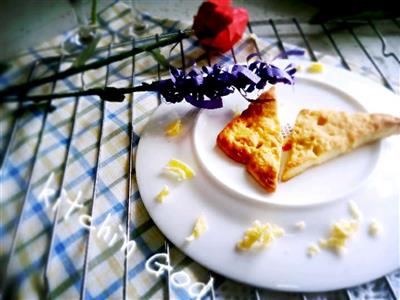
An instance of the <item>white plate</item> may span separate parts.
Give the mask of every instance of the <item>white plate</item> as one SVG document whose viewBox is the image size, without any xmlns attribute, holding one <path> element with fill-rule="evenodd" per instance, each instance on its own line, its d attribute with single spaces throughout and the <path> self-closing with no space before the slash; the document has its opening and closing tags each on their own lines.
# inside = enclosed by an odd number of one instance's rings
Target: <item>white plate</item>
<svg viewBox="0 0 400 300">
<path fill-rule="evenodd" d="M 243 109 L 249 104 L 237 94 L 225 98 L 223 109 L 211 111 L 200 111 L 186 104 L 163 105 L 155 112 L 140 141 L 136 161 L 136 175 L 142 199 L 154 222 L 168 239 L 189 256 L 204 266 L 227 277 L 256 286 L 287 291 L 327 291 L 352 286 L 377 278 L 399 267 L 399 235 L 400 137 L 391 137 L 380 142 L 363 147 L 351 153 L 309 170 L 286 183 L 280 183 L 277 192 L 273 194 L 266 194 L 244 170 L 243 166 L 227 158 L 215 145 L 216 136 L 231 118 L 233 109 Z M 281 123 L 292 123 L 300 108 L 332 109 L 351 111 L 385 112 L 400 116 L 400 98 L 378 84 L 350 72 L 327 66 L 324 72 L 319 74 L 299 73 L 295 87 L 281 85 L 277 87 Z M 347 254 L 340 256 L 325 250 L 313 258 L 306 257 L 307 246 L 328 235 L 332 222 L 351 218 L 348 207 L 350 199 L 358 204 L 364 216 L 359 230 L 349 242 Z M 234 247 L 245 231 L 256 219 L 277 224 L 286 230 L 286 235 L 278 239 L 268 248 L 260 252 L 238 252 Z M 193 180 L 177 183 L 162 174 L 162 169 L 172 157 L 187 163 L 197 172 Z M 199 215 L 204 215 L 209 227 L 208 231 L 197 240 L 189 244 L 185 241 Z M 179 117 L 184 121 L 184 133 L 176 138 L 169 138 L 164 135 L 164 126 Z M 372 219 L 378 219 L 385 229 L 380 236 L 373 238 L 368 235 L 368 225 Z M 164 185 L 169 185 L 171 192 L 162 205 L 156 202 L 155 197 Z M 299 221 L 305 221 L 306 229 L 297 232 L 293 225 Z"/>
</svg>

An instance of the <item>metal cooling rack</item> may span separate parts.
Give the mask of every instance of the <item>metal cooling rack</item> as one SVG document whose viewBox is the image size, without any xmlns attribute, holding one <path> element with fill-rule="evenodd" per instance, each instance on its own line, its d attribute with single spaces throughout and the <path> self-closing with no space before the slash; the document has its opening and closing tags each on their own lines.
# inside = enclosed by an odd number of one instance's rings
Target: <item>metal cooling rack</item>
<svg viewBox="0 0 400 300">
<path fill-rule="evenodd" d="M 255 33 L 261 38 L 273 39 L 286 58 L 286 43 L 295 44 L 306 48 L 309 58 L 313 61 L 317 62 L 322 51 L 326 52 L 329 46 L 331 53 L 339 57 L 341 65 L 346 69 L 351 70 L 351 65 L 348 61 L 348 56 L 345 51 L 346 43 L 355 43 L 364 59 L 372 65 L 375 72 L 385 86 L 396 93 L 396 88 L 389 79 L 389 75 L 395 78 L 400 64 L 398 56 L 390 49 L 385 34 L 398 35 L 400 31 L 400 23 L 398 19 L 374 21 L 370 20 L 353 20 L 311 25 L 293 18 L 281 20 L 263 20 L 251 21 L 248 25 L 249 34 Z M 362 286 L 333 292 L 318 294 L 303 293 L 299 294 L 287 294 L 244 286 L 248 294 L 243 298 L 260 299 L 352 299 L 399 299 L 398 281 L 400 276 L 399 270 L 394 273 Z M 52 110 L 51 99 L 44 106 L 44 112 L 28 181 L 28 187 L 22 200 L 21 213 L 24 209 L 31 187 L 32 171 L 36 162 L 39 146 L 45 131 L 47 116 Z M 132 121 L 128 127 L 130 139 L 129 155 L 128 194 L 126 201 L 126 214 L 130 216 L 130 201 L 132 194 L 131 184 L 132 180 L 133 160 L 132 155 L 134 134 Z M 16 114 L 6 138 L 5 146 L 0 154 L 0 169 L 4 164 L 11 150 L 19 120 Z M 214 289 L 204 297 L 210 299 L 221 298 L 231 298 L 236 296 L 222 291 L 221 284 L 227 280 L 220 275 L 209 272 L 209 277 L 214 279 Z M 97 145 L 98 150 L 95 171 L 92 207 L 96 197 L 98 173 L 106 102 L 100 101 L 101 114 L 99 139 Z M 136 41 L 113 43 L 98 51 L 106 51 L 109 58 L 112 48 L 131 45 L 134 49 L 135 43 L 165 38 L 175 33 L 148 37 Z M 86 278 L 89 272 L 88 267 L 88 251 L 90 243 L 86 242 L 80 299 L 85 299 L 86 283 Z M 45 262 L 44 282 L 48 294 L 48 281 L 47 274 L 49 259 L 53 250 L 54 235 L 57 217 L 55 216 L 53 223 L 50 245 Z M 76 120 L 78 98 L 76 98 L 73 113 L 71 135 L 68 141 L 64 165 L 64 171 L 67 164 Z M 38 65 L 57 60 L 58 69 L 66 57 L 52 58 L 48 57 L 34 63 L 31 67 L 27 81 L 30 80 L 35 69 Z M 16 239 L 22 221 L 19 216 L 14 233 L 11 249 L 6 260 L 6 268 L 16 249 Z M 123 298 L 127 300 L 128 269 L 125 255 L 123 283 Z M 368 38 L 373 40 L 375 50 L 380 49 L 377 53 L 372 53 L 370 48 L 363 40 L 364 35 L 359 33 L 369 31 Z M 186 64 L 183 44 L 180 40 L 180 51 L 181 67 L 185 70 Z M 169 276 L 166 276 L 166 284 L 165 297 L 170 299 L 170 287 Z M 133 85 L 135 74 L 135 60 L 132 56 L 132 63 L 131 84 Z M 125 232 L 130 232 L 130 218 L 126 217 Z M 131 122 L 133 119 L 133 100 L 129 105 Z M 257 43 L 257 39 L 253 39 L 255 47 L 261 59 L 261 55 Z M 382 64 L 394 67 L 392 71 L 382 68 Z M 165 242 L 165 250 L 169 255 L 169 243 Z M 232 58 L 236 62 L 235 50 L 231 49 Z M 104 86 L 107 85 L 109 70 L 108 66 Z M 54 81 L 50 90 L 54 92 L 56 81 Z M 157 73 L 160 79 L 160 65 L 158 64 Z M 61 187 L 65 178 L 62 174 Z M 82 89 L 85 89 L 82 75 Z M 90 232 L 86 241 L 90 241 Z M 231 284 L 241 285 L 232 281 Z M 207 59 L 210 65 L 210 55 Z M 321 44 L 322 39 L 326 42 Z"/>
</svg>

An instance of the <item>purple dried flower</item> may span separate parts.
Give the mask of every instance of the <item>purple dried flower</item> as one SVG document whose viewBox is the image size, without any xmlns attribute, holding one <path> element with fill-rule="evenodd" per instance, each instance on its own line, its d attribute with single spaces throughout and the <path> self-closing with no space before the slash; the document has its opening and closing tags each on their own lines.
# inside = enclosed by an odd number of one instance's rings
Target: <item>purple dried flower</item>
<svg viewBox="0 0 400 300">
<path fill-rule="evenodd" d="M 162 80 L 150 84 L 142 83 L 146 90 L 157 91 L 164 97 L 167 102 L 174 103 L 180 102 L 184 100 L 193 105 L 200 108 L 211 109 L 221 108 L 223 105 L 222 97 L 233 93 L 236 88 L 247 100 L 253 101 L 247 98 L 247 93 L 251 93 L 257 89 L 261 90 L 265 87 L 267 83 L 274 84 L 279 83 L 290 84 L 294 84 L 294 76 L 296 69 L 290 64 L 283 70 L 275 66 L 259 60 L 257 60 L 247 65 L 234 64 L 231 68 L 223 67 L 218 64 L 211 66 L 204 66 L 200 69 L 195 66 L 186 74 L 183 71 L 170 66 L 170 79 Z M 254 57 L 250 55 L 248 61 Z"/>
</svg>

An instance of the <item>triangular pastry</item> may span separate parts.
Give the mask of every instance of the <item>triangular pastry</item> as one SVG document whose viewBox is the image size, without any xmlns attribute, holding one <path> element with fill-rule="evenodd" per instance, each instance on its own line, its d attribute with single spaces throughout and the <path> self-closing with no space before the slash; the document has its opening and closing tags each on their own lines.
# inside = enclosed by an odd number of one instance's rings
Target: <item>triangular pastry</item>
<svg viewBox="0 0 400 300">
<path fill-rule="evenodd" d="M 275 89 L 273 86 L 269 91 L 265 92 L 258 98 L 256 102 L 251 103 L 247 109 L 243 111 L 241 115 L 236 117 L 228 123 L 224 129 L 219 134 L 217 138 L 217 145 L 230 157 L 236 161 L 245 164 L 248 172 L 269 192 L 274 192 L 277 186 L 281 155 L 281 149 L 283 141 L 280 125 L 277 114 L 277 106 L 275 93 Z"/>
<path fill-rule="evenodd" d="M 351 114 L 344 112 L 339 112 L 326 110 L 316 111 L 303 109 L 298 115 L 292 132 L 286 144 L 289 148 L 287 161 L 283 169 L 282 177 L 282 181 L 286 181 L 303 172 L 310 167 L 321 164 L 338 156 L 348 152 L 360 146 L 394 134 L 400 134 L 400 119 L 393 116 L 382 114 L 357 113 Z"/>
</svg>

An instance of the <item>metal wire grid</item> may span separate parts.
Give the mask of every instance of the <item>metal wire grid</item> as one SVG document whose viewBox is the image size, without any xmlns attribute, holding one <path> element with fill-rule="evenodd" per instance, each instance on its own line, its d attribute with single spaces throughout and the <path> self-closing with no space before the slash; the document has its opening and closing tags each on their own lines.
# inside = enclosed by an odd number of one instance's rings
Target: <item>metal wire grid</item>
<svg viewBox="0 0 400 300">
<path fill-rule="evenodd" d="M 347 32 L 353 38 L 372 65 L 386 87 L 391 90 L 396 91 L 392 85 L 356 32 L 355 27 L 368 26 L 372 29 L 381 44 L 381 54 L 384 59 L 393 59 L 400 65 L 399 59 L 394 52 L 389 52 L 384 36 L 372 20 L 357 20 L 352 22 L 344 21 L 326 24 L 312 25 L 321 29 L 324 37 L 328 39 L 333 49 L 340 58 L 342 66 L 348 70 L 351 68 L 333 34 L 338 28 Z M 253 21 L 248 24 L 248 33 L 253 34 L 255 28 L 264 28 L 268 25 L 272 30 L 277 44 L 282 53 L 284 58 L 288 58 L 282 36 L 279 31 L 280 25 L 294 25 L 297 31 L 297 35 L 301 38 L 311 60 L 317 62 L 318 58 L 306 32 L 303 28 L 306 24 L 294 18 L 289 20 L 265 20 Z M 125 230 L 128 234 L 131 230 L 130 217 L 131 207 L 133 159 L 132 154 L 134 146 L 133 111 L 133 93 L 132 100 L 129 105 L 130 115 L 130 121 L 128 126 L 129 144 L 128 186 L 125 210 L 126 214 Z M 46 126 L 47 115 L 52 112 L 52 100 L 48 100 L 45 104 L 38 140 L 33 156 L 33 160 L 28 179 L 28 187 L 22 200 L 21 213 L 24 209 L 27 197 L 31 189 L 31 176 L 37 157 L 39 148 Z M 98 136 L 94 184 L 92 192 L 91 211 L 93 211 L 94 202 L 96 198 L 98 168 L 101 155 L 102 136 L 105 114 L 106 102 L 100 101 L 101 116 L 99 138 Z M 48 276 L 49 264 L 53 249 L 55 229 L 58 222 L 58 210 L 56 210 L 53 221 L 49 246 L 45 263 L 44 273 L 45 293 L 49 294 Z M 6 145 L 0 155 L 0 169 L 9 155 L 19 121 L 18 114 L 15 115 L 6 139 Z M 66 153 L 63 168 L 64 172 L 61 178 L 61 188 L 64 182 L 65 168 L 68 163 L 69 152 L 74 133 L 79 97 L 75 97 L 70 135 L 66 147 Z M 90 246 L 90 231 L 89 231 L 85 250 L 80 299 L 85 299 L 86 283 L 86 278 L 88 274 L 88 250 Z M 5 269 L 7 274 L 8 265 L 16 249 L 16 239 L 20 227 L 22 214 L 20 213 L 14 233 L 10 252 L 6 260 Z M 378 280 L 383 280 L 391 299 L 398 299 L 399 295 L 395 292 L 394 284 L 388 275 Z M 205 296 L 215 300 L 215 292 L 223 278 L 222 276 L 209 272 L 209 277 L 214 279 L 214 288 Z M 333 299 L 356 299 L 351 289 L 334 292 Z M 105 49 L 98 49 L 107 51 L 107 57 L 109 57 L 113 48 L 130 45 L 134 49 L 137 41 L 133 40 L 130 42 L 112 43 Z M 124 265 L 123 288 L 123 299 L 127 299 L 128 271 L 127 259 L 125 254 Z M 50 58 L 44 58 L 43 60 L 34 62 L 30 68 L 27 81 L 30 81 L 35 70 L 39 63 L 43 63 Z M 183 43 L 181 39 L 180 43 L 180 51 L 181 67 L 185 71 L 186 65 Z M 130 81 L 131 88 L 135 83 L 135 57 L 132 55 L 132 69 Z M 165 297 L 170 299 L 170 278 L 169 273 L 165 277 L 166 284 Z M 143 38 L 140 42 L 164 38 L 174 34 L 172 33 Z M 254 288 L 252 298 L 261 299 L 261 290 Z M 400 27 L 400 20 L 394 19 L 390 21 L 397 31 Z M 304 300 L 317 295 L 309 295 L 302 293 L 295 297 Z M 65 57 L 58 57 L 57 68 L 58 73 Z M 253 39 L 255 48 L 259 57 L 262 58 L 256 39 Z M 165 251 L 169 256 L 169 242 L 165 241 Z M 104 86 L 108 83 L 109 66 L 108 64 Z M 232 47 L 231 53 L 233 60 L 237 62 L 235 52 Z M 81 76 L 81 90 L 85 87 L 82 71 Z M 53 94 L 57 80 L 51 84 L 51 92 Z M 160 80 L 160 64 L 157 64 L 157 75 Z M 18 105 L 17 112 L 23 108 L 22 100 Z M 5 277 L 1 284 L 3 293 L 6 279 Z M 211 64 L 209 52 L 207 54 L 207 63 Z M 158 103 L 161 103 L 160 95 L 158 95 Z"/>
</svg>

